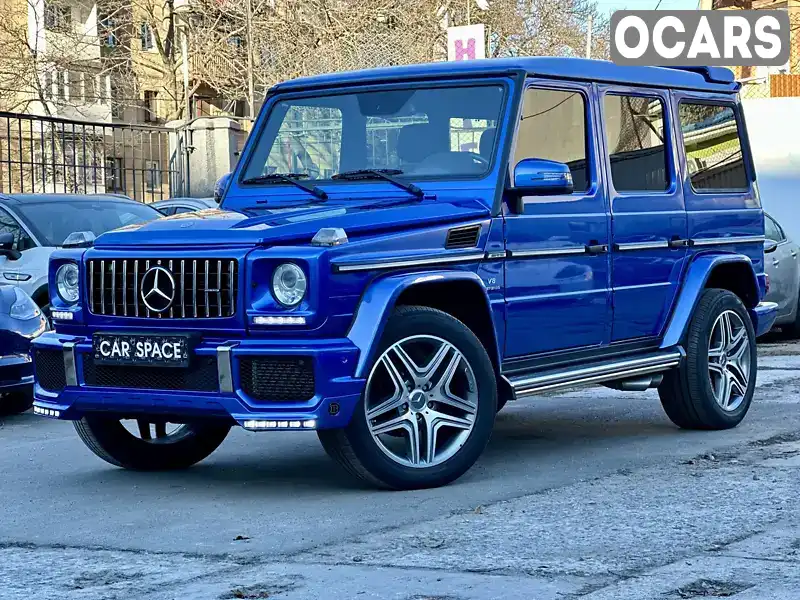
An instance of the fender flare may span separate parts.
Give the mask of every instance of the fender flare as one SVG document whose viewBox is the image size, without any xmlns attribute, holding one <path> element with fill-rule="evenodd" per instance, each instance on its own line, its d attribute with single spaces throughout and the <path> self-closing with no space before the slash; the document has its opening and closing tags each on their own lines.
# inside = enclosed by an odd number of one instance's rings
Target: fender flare
<svg viewBox="0 0 800 600">
<path fill-rule="evenodd" d="M 388 319 L 400 295 L 410 287 L 433 282 L 464 281 L 474 282 L 482 291 L 486 305 L 487 315 L 491 320 L 491 306 L 486 288 L 479 276 L 475 272 L 459 270 L 445 271 L 438 270 L 403 274 L 391 275 L 373 282 L 366 289 L 357 308 L 354 320 L 346 336 L 360 351 L 355 374 L 355 378 L 365 378 Z M 493 348 L 486 348 L 487 352 L 494 353 L 494 358 L 500 366 L 500 354 L 495 333 Z"/>
<path fill-rule="evenodd" d="M 683 337 L 698 301 L 713 270 L 721 264 L 741 263 L 746 264 L 752 279 L 752 285 L 758 297 L 758 284 L 757 277 L 749 257 L 741 254 L 705 254 L 696 256 L 689 264 L 670 319 L 662 339 L 661 348 L 668 348 L 678 345 Z M 753 309 L 749 305 L 747 309 Z"/>
</svg>

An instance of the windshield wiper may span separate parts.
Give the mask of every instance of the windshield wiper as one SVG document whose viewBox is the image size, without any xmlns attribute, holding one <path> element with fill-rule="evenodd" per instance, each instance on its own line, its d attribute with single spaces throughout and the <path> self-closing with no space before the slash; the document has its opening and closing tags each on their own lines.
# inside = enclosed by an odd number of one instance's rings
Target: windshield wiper
<svg viewBox="0 0 800 600">
<path fill-rule="evenodd" d="M 299 180 L 309 176 L 303 173 L 272 173 L 270 174 L 265 174 L 249 178 L 242 181 L 243 184 L 268 183 L 290 183 L 310 193 L 320 200 L 327 200 L 328 196 L 326 192 L 316 186 L 301 181 Z"/>
<path fill-rule="evenodd" d="M 332 179 L 357 180 L 362 179 L 382 179 L 408 192 L 421 199 L 424 195 L 423 190 L 411 183 L 407 183 L 399 180 L 392 176 L 403 174 L 403 171 L 398 169 L 362 169 L 358 170 L 345 171 L 332 176 Z"/>
</svg>

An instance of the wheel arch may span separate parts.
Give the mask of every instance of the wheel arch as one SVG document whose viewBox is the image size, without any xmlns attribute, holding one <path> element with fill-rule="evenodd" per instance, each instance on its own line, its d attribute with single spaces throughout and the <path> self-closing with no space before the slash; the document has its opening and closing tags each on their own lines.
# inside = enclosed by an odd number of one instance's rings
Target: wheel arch
<svg viewBox="0 0 800 600">
<path fill-rule="evenodd" d="M 478 275 L 470 271 L 434 271 L 430 272 L 389 276 L 374 282 L 367 288 L 358 307 L 356 315 L 347 336 L 360 350 L 355 376 L 361 379 L 366 376 L 387 321 L 396 306 L 405 305 L 421 305 L 441 310 L 460 320 L 473 331 L 485 347 L 498 376 L 498 386 L 502 385 L 502 380 L 499 376 L 500 360 L 499 344 L 492 317 L 491 306 L 486 288 Z"/>
<path fill-rule="evenodd" d="M 758 305 L 760 298 L 758 279 L 749 257 L 741 254 L 719 254 L 698 254 L 688 266 L 685 276 L 662 340 L 661 347 L 665 348 L 678 345 L 682 339 L 701 294 L 706 288 L 717 288 L 729 290 L 740 298 L 752 316 L 752 310 Z"/>
<path fill-rule="evenodd" d="M 42 284 L 31 294 L 31 298 L 40 308 L 50 304 L 49 286 L 46 279 L 43 284 Z"/>
</svg>

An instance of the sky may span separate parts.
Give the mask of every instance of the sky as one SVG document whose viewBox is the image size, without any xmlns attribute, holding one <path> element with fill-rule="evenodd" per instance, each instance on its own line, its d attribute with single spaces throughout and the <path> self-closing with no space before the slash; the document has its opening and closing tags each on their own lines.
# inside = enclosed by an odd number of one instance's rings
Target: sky
<svg viewBox="0 0 800 600">
<path fill-rule="evenodd" d="M 656 8 L 659 0 L 598 0 L 599 9 L 603 12 L 609 13 L 615 10 L 625 9 L 634 10 L 651 10 Z M 696 9 L 699 3 L 698 0 L 661 0 L 658 10 L 687 10 Z"/>
</svg>

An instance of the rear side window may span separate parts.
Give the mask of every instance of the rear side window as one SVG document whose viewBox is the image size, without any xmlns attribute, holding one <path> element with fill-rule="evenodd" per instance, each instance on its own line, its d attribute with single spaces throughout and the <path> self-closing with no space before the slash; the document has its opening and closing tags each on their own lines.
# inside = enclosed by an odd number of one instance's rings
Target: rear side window
<svg viewBox="0 0 800 600">
<path fill-rule="evenodd" d="M 665 148 L 664 121 L 664 106 L 659 98 L 637 96 L 608 94 L 604 98 L 605 129 L 610 158 L 612 182 L 616 191 L 664 191 L 670 186 Z"/>
<path fill-rule="evenodd" d="M 679 116 L 688 169 L 692 187 L 698 191 L 735 190 L 739 191 L 748 189 L 748 181 L 742 151 L 741 139 L 734 111 L 731 106 L 719 104 L 682 102 L 679 106 Z"/>
<path fill-rule="evenodd" d="M 573 178 L 573 190 L 578 191 L 587 191 L 589 184 L 587 157 L 586 117 L 586 103 L 583 95 L 576 91 L 529 88 L 525 90 L 523 102 L 523 114 L 520 121 L 514 159 L 514 164 L 525 158 L 535 158 L 552 160 L 568 164 Z"/>
</svg>

